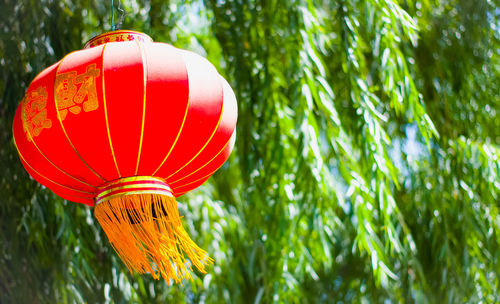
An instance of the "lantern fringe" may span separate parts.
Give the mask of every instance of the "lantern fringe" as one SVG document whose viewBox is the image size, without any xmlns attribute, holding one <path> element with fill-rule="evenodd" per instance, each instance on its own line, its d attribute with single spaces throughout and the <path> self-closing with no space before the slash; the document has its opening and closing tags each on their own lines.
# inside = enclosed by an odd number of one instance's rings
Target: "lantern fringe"
<svg viewBox="0 0 500 304">
<path fill-rule="evenodd" d="M 131 272 L 150 273 L 155 279 L 159 279 L 160 275 L 170 284 L 170 280 L 180 283 L 182 279 L 191 279 L 192 264 L 202 273 L 206 273 L 205 266 L 214 262 L 208 255 L 207 252 L 197 246 L 191 239 L 183 227 L 179 215 L 176 201 L 174 197 L 158 194 L 146 193 L 144 194 L 130 194 L 112 198 L 99 204 L 95 208 L 95 216 L 102 227 L 114 249 Z M 185 259 L 185 254 L 189 260 Z"/>
</svg>

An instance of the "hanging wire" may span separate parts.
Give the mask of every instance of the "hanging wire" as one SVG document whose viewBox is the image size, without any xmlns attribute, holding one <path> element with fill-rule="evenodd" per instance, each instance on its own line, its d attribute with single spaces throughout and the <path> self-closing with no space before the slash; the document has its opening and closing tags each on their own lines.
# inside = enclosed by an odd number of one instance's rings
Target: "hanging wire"
<svg viewBox="0 0 500 304">
<path fill-rule="evenodd" d="M 121 1 L 122 0 L 119 0 L 118 9 L 121 13 L 120 19 L 117 26 L 117 29 L 120 29 L 125 16 L 126 16 L 126 11 L 122 8 Z"/>
<path fill-rule="evenodd" d="M 115 30 L 114 15 L 114 0 L 111 1 L 112 11 L 112 21 L 111 28 L 113 32 Z"/>
<path fill-rule="evenodd" d="M 117 24 L 115 24 L 114 19 L 114 10 L 115 12 L 114 4 L 114 0 L 111 1 L 112 9 L 112 16 L 111 25 L 112 31 L 119 29 L 120 29 L 121 25 L 126 14 L 125 10 L 123 9 L 121 4 L 121 0 L 118 1 L 118 10 L 121 14 L 120 18 Z"/>
</svg>

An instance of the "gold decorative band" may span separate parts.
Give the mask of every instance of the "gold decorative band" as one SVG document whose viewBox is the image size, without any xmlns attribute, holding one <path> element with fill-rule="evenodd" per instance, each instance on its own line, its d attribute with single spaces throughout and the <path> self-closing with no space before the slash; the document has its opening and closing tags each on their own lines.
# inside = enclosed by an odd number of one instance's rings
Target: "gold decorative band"
<svg viewBox="0 0 500 304">
<path fill-rule="evenodd" d="M 146 34 L 140 32 L 128 30 L 118 30 L 104 33 L 95 37 L 90 40 L 85 44 L 84 49 L 94 47 L 105 43 L 112 42 L 136 41 L 141 42 L 153 42 L 152 38 Z"/>
<path fill-rule="evenodd" d="M 107 183 L 99 187 L 98 193 L 95 198 L 96 205 L 102 202 L 118 196 L 122 196 L 134 194 L 157 194 L 169 196 L 173 196 L 171 188 L 162 179 L 148 176 L 135 176 L 131 177 L 127 177 L 118 179 Z"/>
</svg>

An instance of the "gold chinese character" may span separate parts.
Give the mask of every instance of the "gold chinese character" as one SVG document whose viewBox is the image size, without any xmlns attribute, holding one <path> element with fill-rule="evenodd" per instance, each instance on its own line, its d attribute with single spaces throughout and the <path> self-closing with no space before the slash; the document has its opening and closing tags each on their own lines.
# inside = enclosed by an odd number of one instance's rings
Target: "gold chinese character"
<svg viewBox="0 0 500 304">
<path fill-rule="evenodd" d="M 57 107 L 61 116 L 61 119 L 64 120 L 69 110 L 71 113 L 76 114 L 80 113 L 81 108 L 74 103 L 73 100 L 77 90 L 74 80 L 76 77 L 76 72 L 75 71 L 64 73 L 56 76 L 55 85 L 56 99 Z"/>
<path fill-rule="evenodd" d="M 74 71 L 64 73 L 57 75 L 55 83 L 56 101 L 59 112 L 63 121 L 66 117 L 68 111 L 76 115 L 81 112 L 81 105 L 83 102 L 83 110 L 86 112 L 95 111 L 98 107 L 98 102 L 96 84 L 96 78 L 100 75 L 100 70 L 96 68 L 96 63 L 87 66 L 85 73 L 79 75 Z"/>
<path fill-rule="evenodd" d="M 86 96 L 88 100 L 83 103 L 83 108 L 85 112 L 95 111 L 98 107 L 98 101 L 96 89 L 96 83 L 95 79 L 99 76 L 100 71 L 96 68 L 96 64 L 92 64 L 87 67 L 86 73 L 77 76 L 75 80 L 76 84 L 82 84 L 79 89 L 74 99 L 77 104 L 81 104 L 84 100 Z"/>
<path fill-rule="evenodd" d="M 51 128 L 52 124 L 51 120 L 47 118 L 47 110 L 46 108 L 48 95 L 45 87 L 39 87 L 35 90 L 29 91 L 26 95 L 22 102 L 23 104 L 23 115 L 22 117 L 24 130 L 32 136 L 38 136 L 44 128 Z"/>
</svg>

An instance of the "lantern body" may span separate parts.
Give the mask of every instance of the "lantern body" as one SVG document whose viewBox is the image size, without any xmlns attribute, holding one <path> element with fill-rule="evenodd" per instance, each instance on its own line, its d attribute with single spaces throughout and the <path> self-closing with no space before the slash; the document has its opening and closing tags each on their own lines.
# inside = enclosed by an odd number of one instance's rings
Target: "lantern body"
<svg viewBox="0 0 500 304">
<path fill-rule="evenodd" d="M 228 84 L 208 61 L 200 56 L 164 43 L 155 43 L 145 34 L 129 31 L 116 31 L 96 37 L 87 44 L 85 49 L 73 52 L 40 73 L 32 82 L 15 115 L 13 126 L 14 139 L 22 164 L 33 178 L 63 198 L 91 206 L 126 195 L 149 194 L 148 199 L 135 198 L 142 205 L 146 201 L 154 205 L 161 197 L 178 196 L 199 186 L 211 176 L 227 159 L 234 145 L 237 110 L 235 95 Z M 154 272 L 158 270 L 147 266 L 148 253 L 137 268 L 124 260 L 129 268 L 145 272 Z M 166 207 L 159 206 L 148 211 L 154 219 Z M 114 244 L 111 236 L 117 228 L 103 227 L 115 248 L 120 245 Z M 122 209 L 135 209 L 130 200 L 120 205 Z M 182 257 L 170 258 L 169 263 L 175 263 L 174 259 L 182 261 Z M 162 239 L 163 231 L 153 233 Z"/>
<path fill-rule="evenodd" d="M 237 112 L 235 96 L 230 87 L 207 60 L 191 52 L 178 49 L 168 44 L 150 42 L 144 34 L 118 30 L 93 41 L 95 46 L 68 54 L 62 60 L 43 71 L 33 80 L 15 116 L 13 129 L 15 142 L 23 165 L 33 178 L 65 199 L 93 206 L 100 187 L 111 181 L 133 176 L 152 176 L 164 180 L 176 197 L 199 186 L 225 162 L 233 146 Z M 120 41 L 106 43 L 106 38 Z"/>
</svg>

